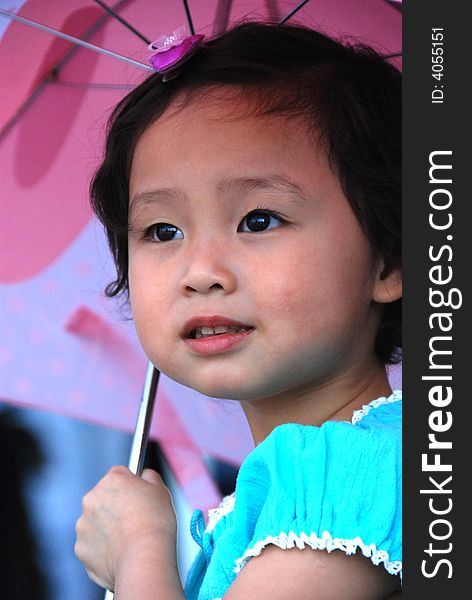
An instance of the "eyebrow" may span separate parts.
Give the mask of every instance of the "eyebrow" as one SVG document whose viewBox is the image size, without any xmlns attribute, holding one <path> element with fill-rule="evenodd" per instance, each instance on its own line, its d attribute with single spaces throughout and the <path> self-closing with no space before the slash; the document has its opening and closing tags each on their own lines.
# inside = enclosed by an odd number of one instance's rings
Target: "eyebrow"
<svg viewBox="0 0 472 600">
<path fill-rule="evenodd" d="M 222 195 L 229 192 L 243 192 L 263 190 L 272 191 L 278 193 L 295 195 L 300 196 L 304 199 L 304 194 L 302 188 L 288 177 L 278 174 L 264 176 L 235 178 L 226 179 L 220 182 L 217 187 L 217 193 Z"/>
<path fill-rule="evenodd" d="M 156 189 L 142 192 L 135 194 L 131 200 L 129 210 L 130 215 L 143 208 L 151 204 L 172 204 L 178 200 L 185 200 L 186 196 L 181 192 L 175 189 L 169 188 L 164 188 L 160 189 Z"/>
<path fill-rule="evenodd" d="M 293 198 L 305 200 L 304 192 L 301 187 L 289 178 L 285 176 L 276 174 L 262 176 L 227 178 L 218 183 L 216 190 L 218 196 L 222 196 L 230 194 L 262 190 L 271 191 L 281 194 L 288 194 Z M 167 205 L 172 204 L 176 201 L 187 201 L 187 196 L 177 189 L 169 188 L 162 188 L 141 192 L 134 195 L 131 201 L 129 211 L 130 215 L 150 204 L 160 204 Z"/>
</svg>

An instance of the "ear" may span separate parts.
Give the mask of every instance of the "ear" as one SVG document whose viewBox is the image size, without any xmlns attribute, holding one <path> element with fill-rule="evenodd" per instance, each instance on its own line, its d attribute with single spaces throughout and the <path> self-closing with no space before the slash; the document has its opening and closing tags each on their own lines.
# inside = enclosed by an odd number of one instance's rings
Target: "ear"
<svg viewBox="0 0 472 600">
<path fill-rule="evenodd" d="M 402 272 L 401 268 L 393 268 L 387 271 L 383 260 L 380 260 L 377 267 L 376 278 L 373 289 L 372 299 L 376 302 L 381 303 L 388 303 L 393 302 L 402 297 Z"/>
</svg>

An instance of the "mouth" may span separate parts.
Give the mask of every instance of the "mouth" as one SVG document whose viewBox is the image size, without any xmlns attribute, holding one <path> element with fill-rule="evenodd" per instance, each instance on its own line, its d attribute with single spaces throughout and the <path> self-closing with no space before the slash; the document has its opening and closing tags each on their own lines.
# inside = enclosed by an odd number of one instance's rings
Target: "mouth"
<svg viewBox="0 0 472 600">
<path fill-rule="evenodd" d="M 255 328 L 251 325 L 220 315 L 207 315 L 205 316 L 196 316 L 187 321 L 184 326 L 182 332 L 183 339 L 199 339 L 214 336 L 243 333 Z"/>
<path fill-rule="evenodd" d="M 187 322 L 182 333 L 182 337 L 190 349 L 200 354 L 212 354 L 225 352 L 244 341 L 255 329 L 252 325 L 238 322 L 223 316 L 205 316 L 201 317 L 196 317 Z"/>
<path fill-rule="evenodd" d="M 211 327 L 205 326 L 197 327 L 191 330 L 188 336 L 188 339 L 197 339 L 223 335 L 226 334 L 238 334 L 246 332 L 254 328 L 247 326 L 241 326 L 241 327 L 225 325 L 217 325 L 219 326 Z"/>
</svg>

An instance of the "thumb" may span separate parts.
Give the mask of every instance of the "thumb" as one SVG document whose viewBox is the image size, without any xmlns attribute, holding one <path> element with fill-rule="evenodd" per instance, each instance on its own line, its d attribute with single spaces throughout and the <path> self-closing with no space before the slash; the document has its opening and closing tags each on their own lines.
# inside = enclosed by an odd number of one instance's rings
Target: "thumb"
<svg viewBox="0 0 472 600">
<path fill-rule="evenodd" d="M 154 485 L 158 485 L 162 483 L 162 480 L 159 474 L 155 471 L 151 469 L 144 469 L 141 475 L 141 478 L 149 483 Z"/>
</svg>

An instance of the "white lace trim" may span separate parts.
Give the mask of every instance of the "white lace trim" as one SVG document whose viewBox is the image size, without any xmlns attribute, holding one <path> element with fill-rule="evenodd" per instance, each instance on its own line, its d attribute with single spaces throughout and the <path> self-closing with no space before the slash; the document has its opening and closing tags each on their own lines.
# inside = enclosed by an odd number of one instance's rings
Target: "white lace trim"
<svg viewBox="0 0 472 600">
<path fill-rule="evenodd" d="M 382 405 L 393 403 L 402 400 L 402 391 L 397 389 L 388 397 L 381 397 L 372 401 L 368 404 L 361 407 L 361 409 L 355 410 L 352 417 L 351 423 L 355 424 L 359 422 L 373 409 L 375 409 Z"/>
<path fill-rule="evenodd" d="M 365 544 L 360 537 L 352 539 L 333 538 L 328 531 L 324 531 L 321 538 L 315 533 L 307 534 L 302 532 L 298 535 L 291 531 L 287 534 L 282 531 L 277 537 L 269 536 L 264 540 L 256 542 L 254 546 L 246 551 L 244 555 L 235 561 L 235 565 L 234 572 L 238 574 L 251 557 L 259 556 L 264 548 L 269 544 L 273 544 L 282 549 L 287 549 L 296 547 L 302 549 L 307 546 L 313 549 L 330 551 L 337 550 L 342 550 L 348 555 L 356 554 L 357 549 L 361 549 L 362 553 L 365 557 L 370 558 L 374 565 L 383 564 L 389 574 L 402 576 L 402 561 L 390 561 L 388 552 L 383 550 L 378 550 L 375 544 Z"/>
<path fill-rule="evenodd" d="M 235 491 L 231 494 L 223 498 L 220 504 L 217 508 L 213 508 L 208 510 L 208 523 L 205 529 L 205 533 L 211 533 L 219 520 L 224 516 L 228 514 L 233 511 L 235 502 Z"/>
</svg>

